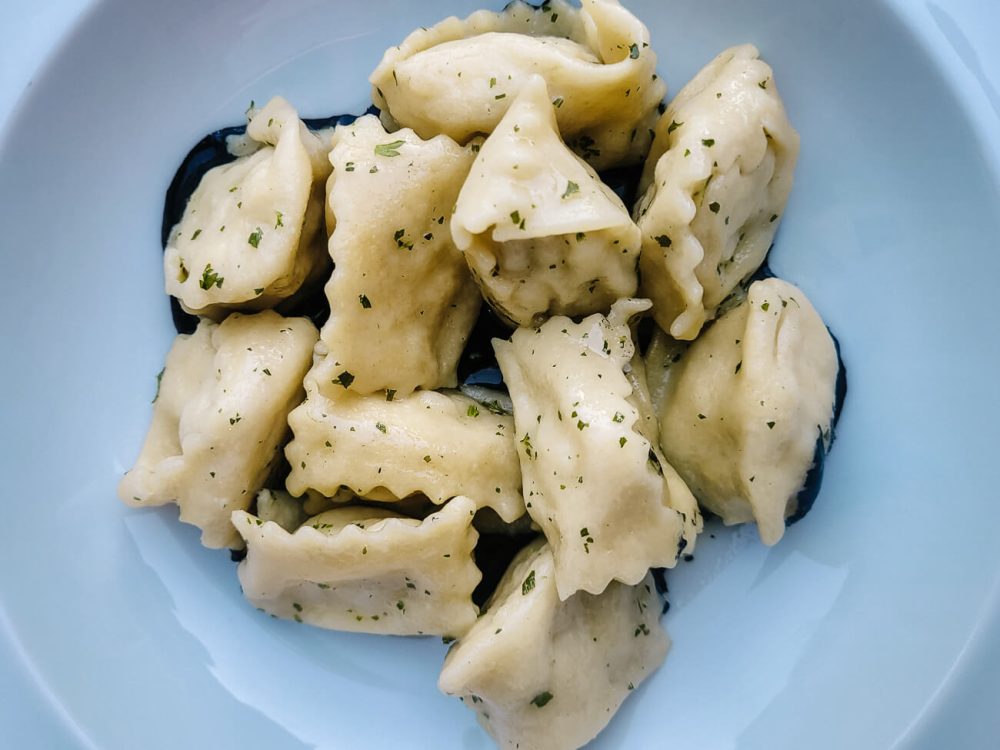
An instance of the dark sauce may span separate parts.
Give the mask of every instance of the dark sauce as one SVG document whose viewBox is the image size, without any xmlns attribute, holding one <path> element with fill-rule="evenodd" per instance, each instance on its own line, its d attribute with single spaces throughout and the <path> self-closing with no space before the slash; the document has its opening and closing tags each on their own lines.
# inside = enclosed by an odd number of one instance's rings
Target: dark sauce
<svg viewBox="0 0 1000 750">
<path fill-rule="evenodd" d="M 665 568 L 652 568 L 651 572 L 656 590 L 663 601 L 661 615 L 666 614 L 670 607 L 670 603 L 668 597 L 669 592 Z"/>
<path fill-rule="evenodd" d="M 769 264 L 770 253 L 773 249 L 773 244 L 768 250 L 768 252 L 763 262 L 759 268 L 744 282 L 744 286 L 748 288 L 754 282 L 773 278 L 777 278 Z"/>
<path fill-rule="evenodd" d="M 538 4 L 529 2 L 526 0 L 512 0 L 504 5 L 501 12 L 505 12 L 515 6 L 526 6 L 538 12 L 543 11 L 548 11 L 550 3 L 546 0 Z"/>
<path fill-rule="evenodd" d="M 635 346 L 640 353 L 645 356 L 648 350 L 654 334 L 658 327 L 655 321 L 651 316 L 647 315 L 639 320 L 635 330 Z"/>
<path fill-rule="evenodd" d="M 491 534 L 480 535 L 473 553 L 475 562 L 482 574 L 482 578 L 472 594 L 473 602 L 482 609 L 485 603 L 493 593 L 516 554 L 538 535 L 533 534 L 513 535 Z"/>
<path fill-rule="evenodd" d="M 458 382 L 469 385 L 478 384 L 506 390 L 492 345 L 492 338 L 509 339 L 512 331 L 490 308 L 488 304 L 484 304 L 476 323 L 471 332 L 458 365 Z"/>
<path fill-rule="evenodd" d="M 633 207 L 637 198 L 638 186 L 644 165 L 640 163 L 635 165 L 607 169 L 599 173 L 601 180 L 617 194 L 629 210 Z"/>
<path fill-rule="evenodd" d="M 830 429 L 829 447 L 825 446 L 824 436 L 819 434 L 816 441 L 812 465 L 807 474 L 803 485 L 796 498 L 796 512 L 786 520 L 786 526 L 790 526 L 805 517 L 812 508 L 820 492 L 826 459 L 833 445 L 836 435 L 836 427 L 842 411 L 847 392 L 847 372 L 841 353 L 839 339 L 830 331 L 831 338 L 833 339 L 838 360 L 838 372 L 835 387 L 834 413 Z"/>
</svg>

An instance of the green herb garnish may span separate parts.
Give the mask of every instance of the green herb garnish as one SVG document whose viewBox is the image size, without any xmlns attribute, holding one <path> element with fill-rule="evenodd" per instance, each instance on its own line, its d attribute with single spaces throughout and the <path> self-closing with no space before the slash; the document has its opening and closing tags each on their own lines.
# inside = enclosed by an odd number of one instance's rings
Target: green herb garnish
<svg viewBox="0 0 1000 750">
<path fill-rule="evenodd" d="M 202 277 L 199 283 L 200 288 L 207 291 L 214 285 L 214 286 L 221 289 L 225 278 L 220 276 L 212 269 L 211 264 L 206 264 Z"/>
<path fill-rule="evenodd" d="M 384 144 L 379 144 L 374 147 L 374 152 L 376 155 L 388 157 L 395 157 L 400 155 L 399 150 L 400 147 L 406 143 L 402 140 L 397 140 L 392 142 Z"/>
<path fill-rule="evenodd" d="M 553 697 L 552 693 L 548 691 L 545 691 L 535 696 L 530 702 L 538 708 L 542 708 L 550 702 Z"/>
<path fill-rule="evenodd" d="M 258 226 L 255 231 L 250 234 L 247 240 L 249 244 L 257 249 L 262 238 L 262 229 Z"/>
<path fill-rule="evenodd" d="M 526 595 L 535 588 L 535 571 L 532 569 L 524 580 L 521 587 L 522 595 Z"/>
<path fill-rule="evenodd" d="M 339 385 L 346 389 L 354 382 L 355 376 L 347 370 L 341 372 L 338 376 L 331 381 L 333 385 Z"/>
</svg>

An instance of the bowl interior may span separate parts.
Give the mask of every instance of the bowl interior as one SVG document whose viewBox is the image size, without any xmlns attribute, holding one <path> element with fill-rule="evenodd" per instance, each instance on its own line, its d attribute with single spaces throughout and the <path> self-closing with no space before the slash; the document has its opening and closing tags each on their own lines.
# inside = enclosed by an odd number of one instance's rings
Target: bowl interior
<svg viewBox="0 0 1000 750">
<path fill-rule="evenodd" d="M 200 548 L 195 530 L 178 524 L 174 510 L 129 511 L 115 500 L 114 484 L 139 451 L 161 362 L 173 336 L 162 280 L 158 231 L 164 191 L 186 150 L 208 131 L 240 122 L 248 102 L 281 93 L 309 117 L 363 110 L 370 98 L 366 78 L 384 50 L 416 27 L 473 11 L 483 0 L 359 3 L 314 0 L 148 4 L 103 0 L 88 13 L 38 76 L 0 141 L 0 221 L 6 284 L 0 323 L 8 359 L 1 375 L 8 483 L 7 522 L 0 531 L 0 624 L 26 675 L 80 743 L 106 747 L 491 747 L 468 710 L 435 690 L 445 647 L 439 641 L 331 633 L 265 617 L 243 601 L 229 556 Z M 675 643 L 664 667 L 629 700 L 594 747 L 757 748 L 890 747 L 932 699 L 976 626 L 1000 562 L 994 530 L 1000 517 L 987 472 L 965 469 L 990 465 L 998 405 L 981 400 L 997 370 L 996 314 L 989 297 L 1000 261 L 990 244 L 999 233 L 996 178 L 983 166 L 982 147 L 935 60 L 888 6 L 869 2 L 631 0 L 626 3 L 649 27 L 671 95 L 719 50 L 752 41 L 770 64 L 803 146 L 794 189 L 770 262 L 777 273 L 803 288 L 840 339 L 851 382 L 848 399 L 816 508 L 773 549 L 762 547 L 753 530 L 712 528 L 699 543 L 697 556 L 670 576 L 672 606 L 664 621 Z"/>
</svg>

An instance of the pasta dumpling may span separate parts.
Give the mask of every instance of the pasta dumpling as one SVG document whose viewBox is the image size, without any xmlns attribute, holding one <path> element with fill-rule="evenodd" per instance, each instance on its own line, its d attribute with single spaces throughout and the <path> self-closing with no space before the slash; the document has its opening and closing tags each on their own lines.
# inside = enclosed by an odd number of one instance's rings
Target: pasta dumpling
<svg viewBox="0 0 1000 750">
<path fill-rule="evenodd" d="M 218 319 L 231 310 L 253 311 L 272 307 L 296 294 L 307 282 L 317 281 L 329 266 L 324 247 L 323 222 L 324 183 L 330 172 L 327 143 L 299 120 L 297 112 L 283 99 L 277 96 L 259 111 L 250 110 L 243 151 L 249 152 L 230 163 L 208 170 L 191 196 L 180 222 L 172 229 L 164 255 L 166 293 L 178 298 L 185 311 Z"/>
<path fill-rule="evenodd" d="M 696 502 L 686 486 L 643 430 L 647 429 L 633 385 L 623 370 L 630 369 L 634 348 L 627 321 L 634 314 L 648 309 L 648 301 L 624 300 L 615 304 L 609 317 L 592 315 L 578 324 L 564 317 L 551 318 L 540 329 L 518 329 L 510 342 L 494 340 L 496 355 L 513 399 L 516 432 L 526 508 L 553 548 L 557 589 L 563 601 L 580 589 L 598 595 L 613 579 L 630 585 L 640 582 L 650 567 L 673 567 L 680 549 L 692 549 L 702 524 Z"/>
<path fill-rule="evenodd" d="M 332 232 L 328 248 L 335 267 L 326 288 L 331 313 L 320 334 L 330 356 L 319 367 L 321 381 L 328 382 L 346 370 L 352 379 L 344 385 L 361 394 L 389 388 L 404 396 L 418 387 L 428 389 L 456 386 L 456 365 L 480 309 L 481 298 L 464 261 L 452 242 L 447 222 L 473 159 L 472 147 L 461 147 L 443 135 L 424 142 L 409 129 L 388 134 L 375 116 L 367 115 L 335 131 L 330 159 L 334 169 L 329 181 L 328 216 Z"/>
<path fill-rule="evenodd" d="M 537 325 L 551 314 L 579 315 L 608 310 L 615 300 L 634 293 L 637 285 L 636 262 L 641 235 L 620 198 L 600 180 L 592 168 L 567 148 L 561 140 L 544 79 L 536 75 L 525 81 L 523 88 L 492 135 L 486 140 L 459 195 L 451 226 L 452 234 L 491 306 L 513 325 Z"/>
<path fill-rule="evenodd" d="M 122 479 L 117 492 L 125 503 L 135 506 L 151 506 L 177 502 L 181 520 L 201 528 L 203 545 L 214 548 L 233 547 L 240 540 L 229 519 L 233 510 L 248 508 L 280 458 L 279 450 L 288 431 L 287 414 L 303 398 L 302 379 L 307 370 L 318 333 L 308 318 L 285 318 L 270 310 L 253 315 L 232 314 L 220 324 L 202 319 L 193 335 L 179 335 L 168 354 L 154 407 L 151 425 L 136 464 Z"/>
<path fill-rule="evenodd" d="M 392 502 L 420 492 L 438 505 L 459 494 L 470 498 L 480 507 L 492 507 L 504 521 L 512 522 L 524 514 L 520 474 L 513 433 L 513 420 L 509 415 L 492 413 L 475 401 L 456 392 L 417 391 L 406 397 L 378 395 L 359 396 L 343 389 L 329 398 L 320 391 L 314 370 L 306 379 L 307 400 L 288 416 L 294 437 L 285 450 L 292 470 L 285 483 L 292 494 L 298 496 L 310 488 L 332 497 L 342 485 L 369 500 Z"/>
<path fill-rule="evenodd" d="M 445 693 L 459 696 L 501 748 L 525 750 L 572 750 L 586 744 L 603 729 L 628 695 L 664 661 L 671 642 L 659 623 L 660 602 L 648 572 L 636 587 L 613 583 L 598 597 L 581 592 L 562 602 L 556 590 L 554 554 L 544 540 L 538 540 L 521 551 L 511 564 L 487 606 L 486 612 L 450 650 L 439 679 L 439 688 Z"/>
<path fill-rule="evenodd" d="M 462 20 L 452 16 L 429 29 L 414 30 L 399 46 L 389 48 L 372 74 L 373 99 L 390 121 L 413 129 L 424 138 L 443 133 L 462 143 L 477 134 L 490 134 L 532 75 L 543 74 L 557 111 L 559 129 L 573 148 L 598 169 L 639 161 L 650 146 L 651 130 L 667 88 L 655 73 L 656 63 L 647 28 L 615 0 L 583 0 L 581 9 L 560 0 L 552 0 L 537 8 L 517 0 L 500 12 L 479 11 Z"/>
<path fill-rule="evenodd" d="M 668 368 L 659 413 L 662 449 L 703 505 L 728 523 L 756 522 L 762 542 L 772 546 L 783 536 L 786 518 L 796 513 L 797 496 L 812 465 L 818 440 L 824 449 L 829 447 L 839 365 L 834 342 L 817 312 L 799 288 L 772 277 L 752 284 L 743 302 L 723 315 L 689 347 L 677 363 Z"/>
<path fill-rule="evenodd" d="M 639 188 L 645 192 L 636 207 L 636 219 L 642 232 L 641 293 L 654 301 L 653 315 L 660 327 L 678 339 L 693 340 L 706 322 L 715 316 L 718 305 L 761 265 L 771 245 L 792 185 L 793 173 L 799 149 L 799 137 L 788 120 L 771 71 L 753 46 L 743 45 L 722 52 L 678 93 L 656 125 L 656 135 Z"/>
<path fill-rule="evenodd" d="M 421 521 L 378 508 L 353 506 L 330 510 L 310 519 L 291 534 L 276 523 L 266 522 L 244 511 L 233 512 L 232 523 L 246 542 L 248 554 L 237 570 L 244 593 L 252 604 L 276 616 L 331 629 L 401 635 L 432 634 L 459 637 L 474 623 L 479 612 L 470 596 L 482 576 L 471 555 L 479 535 L 472 526 L 475 506 L 470 499 L 457 497 L 437 512 Z"/>
</svg>

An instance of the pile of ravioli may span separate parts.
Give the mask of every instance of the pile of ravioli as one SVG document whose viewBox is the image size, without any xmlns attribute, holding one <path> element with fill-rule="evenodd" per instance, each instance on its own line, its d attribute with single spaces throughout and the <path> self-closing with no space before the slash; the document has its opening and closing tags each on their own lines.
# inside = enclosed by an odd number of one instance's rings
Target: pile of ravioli
<svg viewBox="0 0 1000 750">
<path fill-rule="evenodd" d="M 582 0 L 582 9 L 553 0 L 539 7 L 519 3 L 412 32 L 372 72 L 373 100 L 380 111 L 325 131 L 311 131 L 281 97 L 248 112 L 246 135 L 229 143 L 236 160 L 205 173 L 169 238 L 164 258 L 166 291 L 200 320 L 193 335 L 179 335 L 168 353 L 145 445 L 119 491 L 130 506 L 179 505 L 181 521 L 199 526 L 205 546 L 246 550 L 237 574 L 247 599 L 266 613 L 325 628 L 453 639 L 438 685 L 461 698 L 502 748 L 579 748 L 599 733 L 629 693 L 659 666 L 669 650 L 651 569 L 670 568 L 695 548 L 705 508 L 728 524 L 755 523 L 765 544 L 779 541 L 818 451 L 829 449 L 839 362 L 833 340 L 803 292 L 776 277 L 750 281 L 766 257 L 788 197 L 799 146 L 769 69 L 752 46 L 733 47 L 716 57 L 663 108 L 665 94 L 647 28 L 615 0 Z M 492 341 L 504 384 L 496 388 L 459 387 L 456 368 L 485 302 L 513 331 Z M 476 543 L 481 533 L 535 535 L 515 556 L 482 610 L 471 597 L 481 577 Z M 631 208 L 599 178 L 598 169 L 641 166 L 638 201 Z M 321 328 L 288 312 L 323 283 L 330 315 Z M 634 332 L 641 317 L 656 321 L 649 345 L 640 353 Z"/>
</svg>

